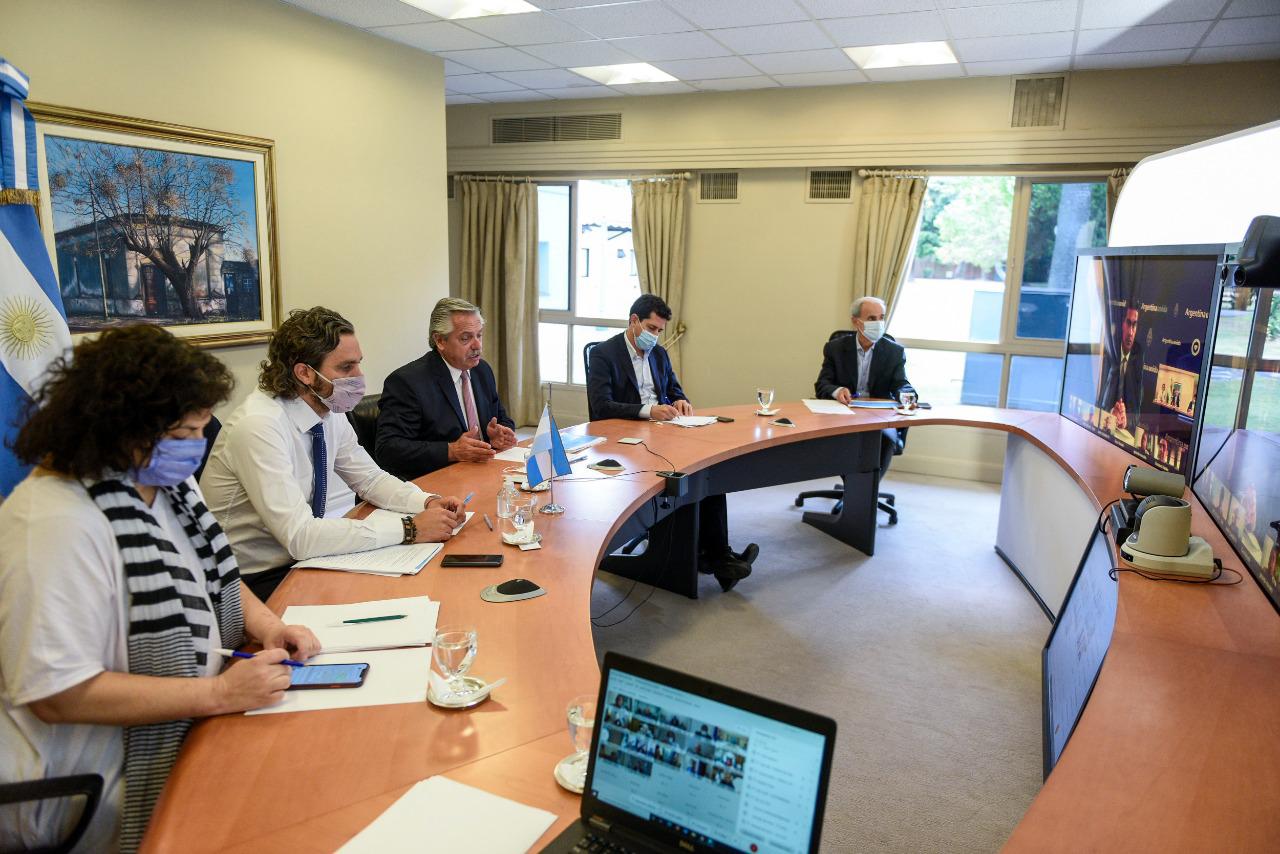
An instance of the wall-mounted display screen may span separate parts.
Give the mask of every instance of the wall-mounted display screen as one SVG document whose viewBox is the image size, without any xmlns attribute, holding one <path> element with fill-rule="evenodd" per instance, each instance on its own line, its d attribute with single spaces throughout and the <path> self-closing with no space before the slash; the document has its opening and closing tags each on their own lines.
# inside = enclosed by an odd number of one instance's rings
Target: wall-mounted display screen
<svg viewBox="0 0 1280 854">
<path fill-rule="evenodd" d="M 1203 365 L 1217 271 L 1223 247 L 1200 246 L 1192 247 L 1144 247 L 1079 255 L 1068 334 L 1060 413 L 1123 448 L 1154 467 L 1187 475 L 1194 455 Z"/>
</svg>

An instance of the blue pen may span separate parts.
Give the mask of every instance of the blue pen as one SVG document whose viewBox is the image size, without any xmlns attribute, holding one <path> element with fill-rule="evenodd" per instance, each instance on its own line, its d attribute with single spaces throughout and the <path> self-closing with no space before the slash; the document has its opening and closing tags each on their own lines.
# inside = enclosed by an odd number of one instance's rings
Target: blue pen
<svg viewBox="0 0 1280 854">
<path fill-rule="evenodd" d="M 216 654 L 226 657 L 246 659 L 253 659 L 256 655 L 222 648 L 217 648 L 210 651 Z M 302 667 L 306 666 L 304 663 L 288 659 L 286 659 L 279 663 L 294 667 Z"/>
<path fill-rule="evenodd" d="M 470 492 L 464 499 L 462 503 L 464 507 L 472 500 L 474 496 L 474 492 Z"/>
</svg>

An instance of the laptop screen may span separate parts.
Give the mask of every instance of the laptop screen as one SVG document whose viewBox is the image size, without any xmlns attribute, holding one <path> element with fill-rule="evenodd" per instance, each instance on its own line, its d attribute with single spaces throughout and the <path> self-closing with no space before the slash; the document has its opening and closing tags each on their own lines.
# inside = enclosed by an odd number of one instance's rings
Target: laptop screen
<svg viewBox="0 0 1280 854">
<path fill-rule="evenodd" d="M 823 778 L 826 735 L 610 667 L 602 695 L 606 706 L 597 717 L 600 727 L 589 787 L 591 796 L 640 820 L 641 824 L 671 832 L 703 849 L 752 852 L 810 852 L 816 811 L 825 792 Z"/>
</svg>

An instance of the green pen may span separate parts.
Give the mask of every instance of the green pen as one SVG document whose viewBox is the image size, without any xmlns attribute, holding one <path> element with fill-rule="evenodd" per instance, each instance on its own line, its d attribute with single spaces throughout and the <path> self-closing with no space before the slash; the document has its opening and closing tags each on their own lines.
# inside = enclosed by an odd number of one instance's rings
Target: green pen
<svg viewBox="0 0 1280 854">
<path fill-rule="evenodd" d="M 406 614 L 396 614 L 392 615 L 388 615 L 351 619 L 340 621 L 344 624 L 358 624 L 380 622 L 397 620 L 407 618 Z"/>
</svg>

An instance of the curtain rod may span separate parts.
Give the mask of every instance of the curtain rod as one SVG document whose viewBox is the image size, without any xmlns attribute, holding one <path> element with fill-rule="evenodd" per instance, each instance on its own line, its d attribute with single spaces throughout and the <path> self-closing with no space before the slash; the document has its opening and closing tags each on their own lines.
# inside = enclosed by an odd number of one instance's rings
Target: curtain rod
<svg viewBox="0 0 1280 854">
<path fill-rule="evenodd" d="M 520 176 L 452 173 L 451 176 L 456 180 L 501 181 L 505 180 L 558 182 L 565 181 L 592 180 L 666 180 L 682 178 L 687 180 L 693 177 L 691 172 L 674 172 L 643 175 L 636 174 L 618 175 L 531 175 Z"/>
<path fill-rule="evenodd" d="M 928 177 L 930 174 L 928 170 L 920 169 L 858 169 L 858 177 L 862 178 L 875 177 Z"/>
<path fill-rule="evenodd" d="M 463 174 L 455 174 L 451 176 L 456 180 L 461 180 L 501 182 L 528 182 L 534 180 L 529 176 L 503 175 L 485 175 Z"/>
</svg>

